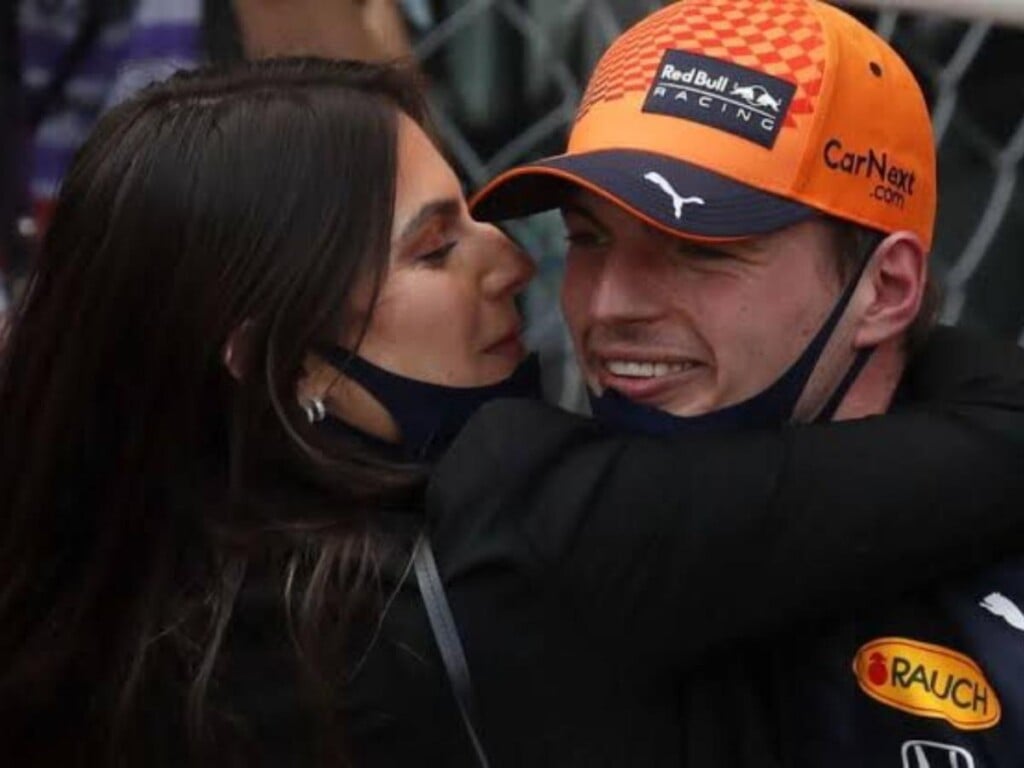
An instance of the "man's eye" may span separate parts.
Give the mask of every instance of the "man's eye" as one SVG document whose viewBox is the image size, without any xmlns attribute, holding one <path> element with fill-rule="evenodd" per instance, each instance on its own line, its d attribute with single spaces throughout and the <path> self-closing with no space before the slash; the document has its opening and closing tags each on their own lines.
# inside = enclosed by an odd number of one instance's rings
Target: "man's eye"
<svg viewBox="0 0 1024 768">
<path fill-rule="evenodd" d="M 568 231 L 565 237 L 566 241 L 570 246 L 587 248 L 588 247 L 597 247 L 603 245 L 607 242 L 607 238 L 599 233 L 591 231 Z"/>
<path fill-rule="evenodd" d="M 707 246 L 694 245 L 693 243 L 683 243 L 678 247 L 677 251 L 680 256 L 692 259 L 696 261 L 714 261 L 730 259 L 732 255 L 722 250 Z"/>
<path fill-rule="evenodd" d="M 438 248 L 419 255 L 415 258 L 416 263 L 428 267 L 435 268 L 443 266 L 446 262 L 448 256 L 457 245 L 457 241 L 453 241 Z"/>
</svg>

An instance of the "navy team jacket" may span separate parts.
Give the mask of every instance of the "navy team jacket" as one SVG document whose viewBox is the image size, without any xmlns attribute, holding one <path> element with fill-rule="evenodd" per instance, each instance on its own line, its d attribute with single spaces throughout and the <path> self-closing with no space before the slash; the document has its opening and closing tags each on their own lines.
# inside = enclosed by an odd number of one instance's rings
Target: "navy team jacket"
<svg viewBox="0 0 1024 768">
<path fill-rule="evenodd" d="M 781 737 L 776 742 L 784 765 L 889 768 L 1024 768 L 1024 560 L 1002 564 L 945 587 L 895 600 L 880 593 L 878 609 L 847 617 L 842 624 L 810 642 L 796 638 L 776 649 L 771 666 L 768 703 Z M 1018 378 L 998 349 L 976 344 L 966 347 L 951 343 L 943 354 L 989 355 L 989 370 L 1007 375 L 1008 383 Z M 901 407 L 913 407 L 916 387 L 928 385 L 929 370 L 926 365 L 915 380 L 903 382 Z"/>
<path fill-rule="evenodd" d="M 997 565 L 954 582 L 910 595 L 878 593 L 876 606 L 864 612 L 836 604 L 827 623 L 806 627 L 770 644 L 753 642 L 727 651 L 705 666 L 682 694 L 684 767 L 691 768 L 754 766 L 766 768 L 1024 768 L 1024 564 L 1024 560 Z M 924 359 L 917 359 L 902 383 L 896 409 L 913 408 L 949 362 L 968 355 L 976 364 L 968 368 L 989 371 L 988 382 L 1005 378 L 1008 400 L 1024 380 L 1018 364 L 996 345 L 944 331 Z M 959 382 L 969 402 L 972 381 Z M 906 481 L 927 484 L 927 476 Z M 870 492 L 885 495 L 885 487 Z M 1007 425 L 992 423 L 996 431 Z"/>
<path fill-rule="evenodd" d="M 955 587 L 908 598 L 871 616 L 854 618 L 802 650 L 793 645 L 779 652 L 772 669 L 781 715 L 783 765 L 894 768 L 1024 768 L 1024 562 L 1006 564 L 970 578 Z"/>
</svg>

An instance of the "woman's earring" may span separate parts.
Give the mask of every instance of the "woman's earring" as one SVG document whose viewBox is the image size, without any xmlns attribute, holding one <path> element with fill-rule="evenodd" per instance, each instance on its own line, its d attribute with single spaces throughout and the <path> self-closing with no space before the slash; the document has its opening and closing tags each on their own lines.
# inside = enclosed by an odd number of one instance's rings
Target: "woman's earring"
<svg viewBox="0 0 1024 768">
<path fill-rule="evenodd" d="M 314 397 L 304 401 L 300 404 L 306 416 L 309 423 L 312 424 L 322 421 L 326 418 L 326 408 L 322 399 Z"/>
</svg>

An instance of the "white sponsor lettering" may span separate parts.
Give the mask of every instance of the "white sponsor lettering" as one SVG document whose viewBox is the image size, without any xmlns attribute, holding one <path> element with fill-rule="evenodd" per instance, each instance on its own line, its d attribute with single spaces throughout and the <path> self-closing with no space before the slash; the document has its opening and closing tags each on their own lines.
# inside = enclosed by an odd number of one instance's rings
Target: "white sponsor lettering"
<svg viewBox="0 0 1024 768">
<path fill-rule="evenodd" d="M 662 71 L 660 79 L 671 83 L 692 85 L 708 92 L 725 93 L 730 83 L 730 78 L 725 75 L 714 77 L 705 70 L 694 67 L 686 71 L 679 70 L 673 64 L 666 64 Z"/>
<path fill-rule="evenodd" d="M 716 112 L 740 123 L 757 125 L 768 134 L 776 128 L 777 118 L 763 107 L 755 106 L 748 106 L 746 102 L 741 102 L 721 94 L 708 94 L 689 86 L 669 84 L 655 86 L 652 95 L 657 98 L 694 104 L 704 110 Z"/>
</svg>

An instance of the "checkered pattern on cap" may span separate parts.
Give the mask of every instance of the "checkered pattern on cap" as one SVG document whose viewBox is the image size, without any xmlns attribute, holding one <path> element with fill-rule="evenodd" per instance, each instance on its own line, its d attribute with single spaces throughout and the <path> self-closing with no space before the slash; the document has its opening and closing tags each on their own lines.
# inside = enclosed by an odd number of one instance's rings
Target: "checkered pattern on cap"
<svg viewBox="0 0 1024 768">
<path fill-rule="evenodd" d="M 772 12 L 765 10 L 763 0 L 682 0 L 663 9 L 638 24 L 617 41 L 601 61 L 584 96 L 577 118 L 581 119 L 596 103 L 620 99 L 628 93 L 648 90 L 665 50 L 683 50 L 724 60 L 761 71 L 795 84 L 797 88 L 785 125 L 792 127 L 799 116 L 812 114 L 822 85 L 825 59 L 825 42 L 821 25 L 805 0 L 778 0 Z"/>
</svg>

